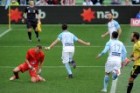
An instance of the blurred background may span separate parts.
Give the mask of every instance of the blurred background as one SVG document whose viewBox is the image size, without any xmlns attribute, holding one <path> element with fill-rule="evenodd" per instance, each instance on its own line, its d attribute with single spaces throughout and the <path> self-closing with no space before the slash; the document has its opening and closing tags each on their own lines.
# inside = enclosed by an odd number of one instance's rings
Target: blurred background
<svg viewBox="0 0 140 93">
<path fill-rule="evenodd" d="M 39 6 L 43 5 L 47 5 L 45 6 L 52 5 L 76 5 L 76 6 L 79 5 L 90 5 L 94 6 L 99 5 L 135 5 L 140 4 L 140 0 L 33 0 L 37 3 L 35 4 Z M 24 5 L 28 5 L 28 1 L 30 0 L 11 0 L 11 5 L 16 6 L 20 5 L 23 6 Z M 7 0 L 0 0 L 0 4 L 1 6 L 5 5 L 6 1 Z M 65 2 L 72 2 L 68 4 L 69 3 L 65 4 L 67 3 Z"/>
</svg>

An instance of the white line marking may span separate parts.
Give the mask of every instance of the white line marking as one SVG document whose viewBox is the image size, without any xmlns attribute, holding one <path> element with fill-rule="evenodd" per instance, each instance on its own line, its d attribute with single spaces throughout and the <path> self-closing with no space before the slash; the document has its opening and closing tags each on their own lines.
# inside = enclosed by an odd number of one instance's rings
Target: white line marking
<svg viewBox="0 0 140 93">
<path fill-rule="evenodd" d="M 0 38 L 4 36 L 6 34 L 12 30 L 13 29 L 7 29 L 7 30 L 0 34 Z"/>
<path fill-rule="evenodd" d="M 0 46 L 1 47 L 36 47 L 34 46 Z M 88 47 L 92 47 L 90 48 L 94 47 L 96 48 L 97 47 L 105 47 L 103 46 L 74 46 L 77 47 L 82 47 L 80 48 Z M 63 46 L 56 46 L 54 46 L 58 48 Z M 132 46 L 124 46 L 127 47 L 134 47 Z M 42 47 L 47 47 L 45 46 L 44 46 Z"/>
<path fill-rule="evenodd" d="M 117 79 L 112 81 L 112 85 L 111 88 L 110 93 L 116 93 L 117 84 L 118 80 L 118 77 Z"/>
<path fill-rule="evenodd" d="M 77 68 L 103 68 L 105 66 L 77 66 Z M 43 68 L 64 68 L 64 66 L 43 66 Z M 0 66 L 0 68 L 15 68 L 15 66 Z"/>
</svg>

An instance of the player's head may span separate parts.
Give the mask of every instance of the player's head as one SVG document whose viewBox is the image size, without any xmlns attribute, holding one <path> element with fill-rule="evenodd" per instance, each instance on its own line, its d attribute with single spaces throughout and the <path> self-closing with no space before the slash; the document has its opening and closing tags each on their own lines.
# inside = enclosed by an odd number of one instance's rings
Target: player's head
<svg viewBox="0 0 140 93">
<path fill-rule="evenodd" d="M 140 36 L 140 34 L 137 32 L 133 32 L 131 35 L 131 42 L 135 42 L 135 41 L 139 40 Z"/>
<path fill-rule="evenodd" d="M 29 0 L 29 4 L 30 6 L 34 6 L 34 0 Z"/>
<path fill-rule="evenodd" d="M 112 34 L 112 39 L 117 39 L 118 37 L 118 32 L 114 31 Z"/>
<path fill-rule="evenodd" d="M 107 16 L 107 18 L 110 22 L 113 18 L 113 14 L 110 12 L 106 14 Z"/>
<path fill-rule="evenodd" d="M 38 53 L 42 50 L 42 46 L 40 45 L 36 45 L 35 49 L 36 53 Z"/>
<path fill-rule="evenodd" d="M 68 27 L 67 24 L 62 24 L 62 30 L 67 30 Z"/>
</svg>

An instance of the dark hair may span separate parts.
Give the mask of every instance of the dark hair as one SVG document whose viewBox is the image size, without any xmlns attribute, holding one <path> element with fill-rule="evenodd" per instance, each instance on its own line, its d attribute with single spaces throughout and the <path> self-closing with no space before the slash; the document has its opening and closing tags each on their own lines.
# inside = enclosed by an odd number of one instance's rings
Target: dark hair
<svg viewBox="0 0 140 93">
<path fill-rule="evenodd" d="M 67 30 L 68 27 L 67 24 L 62 24 L 62 30 Z"/>
<path fill-rule="evenodd" d="M 36 45 L 36 47 L 39 47 L 37 48 L 42 49 L 42 46 L 40 45 Z"/>
<path fill-rule="evenodd" d="M 112 34 L 112 38 L 115 39 L 119 38 L 118 37 L 118 32 L 114 31 Z"/>
<path fill-rule="evenodd" d="M 134 37 L 138 40 L 140 36 L 140 34 L 137 32 L 133 32 L 133 37 Z"/>
</svg>

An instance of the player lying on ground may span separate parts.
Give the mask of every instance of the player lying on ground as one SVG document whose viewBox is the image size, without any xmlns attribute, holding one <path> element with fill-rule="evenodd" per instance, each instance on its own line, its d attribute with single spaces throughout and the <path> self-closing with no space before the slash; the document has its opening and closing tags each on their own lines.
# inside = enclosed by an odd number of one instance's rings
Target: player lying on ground
<svg viewBox="0 0 140 93">
<path fill-rule="evenodd" d="M 70 62 L 75 69 L 76 65 L 75 61 L 73 61 L 74 52 L 75 52 L 74 42 L 76 41 L 84 45 L 90 46 L 89 45 L 91 44 L 88 42 L 86 42 L 80 39 L 79 39 L 72 33 L 67 30 L 67 25 L 65 24 L 63 24 L 62 27 L 63 32 L 59 34 L 57 38 L 49 47 L 45 47 L 46 50 L 49 50 L 55 46 L 59 41 L 61 41 L 63 46 L 62 55 L 62 61 L 65 66 L 66 69 L 68 74 L 68 78 L 72 78 L 73 77 L 71 69 L 69 63 Z"/>
<path fill-rule="evenodd" d="M 104 89 L 103 87 L 102 92 L 107 92 L 107 88 L 109 80 L 109 74 L 112 73 L 112 79 L 115 80 L 116 80 L 116 79 L 120 74 L 120 70 L 122 62 L 122 60 L 125 60 L 127 52 L 125 47 L 122 42 L 117 39 L 118 37 L 118 32 L 113 32 L 112 35 L 112 39 L 107 42 L 105 47 L 103 51 L 96 57 L 98 58 L 102 57 L 101 56 L 109 51 L 109 55 L 107 59 L 107 61 L 105 66 L 105 70 L 104 85 Z"/>
<path fill-rule="evenodd" d="M 42 46 L 40 45 L 38 45 L 34 48 L 32 48 L 27 51 L 26 58 L 25 62 L 22 64 L 21 64 L 15 68 L 14 67 L 13 73 L 14 75 L 9 79 L 12 80 L 19 79 L 19 72 L 23 72 L 22 73 L 26 71 L 29 71 L 29 73 L 31 77 L 31 82 L 45 81 L 46 80 L 39 75 L 39 74 L 42 67 L 42 66 L 44 59 L 44 54 L 42 50 Z"/>
</svg>

